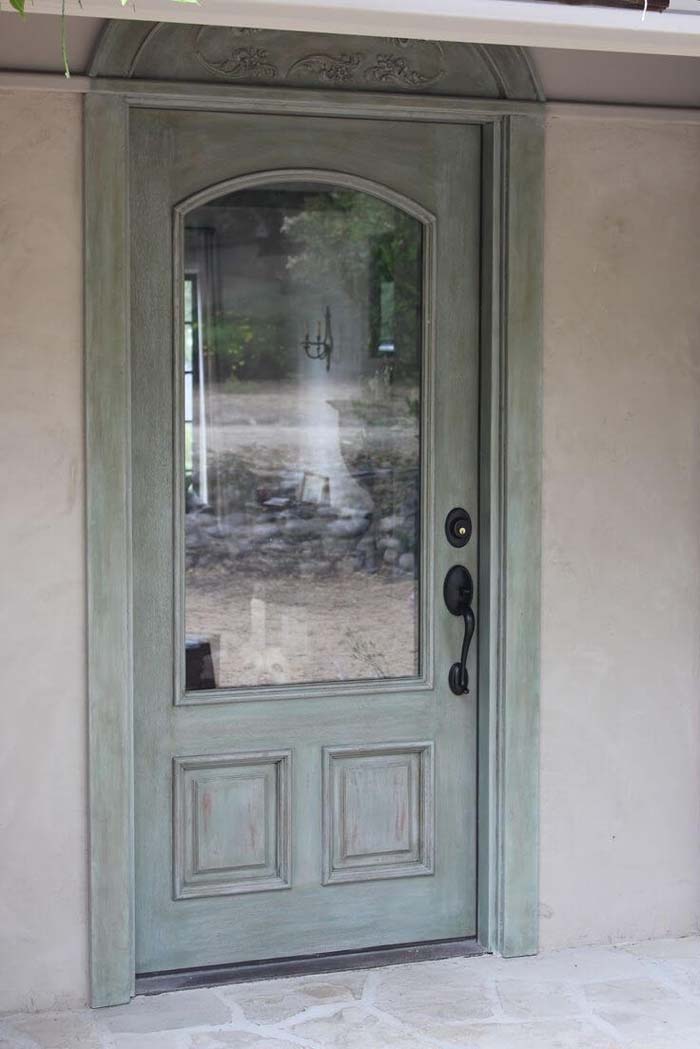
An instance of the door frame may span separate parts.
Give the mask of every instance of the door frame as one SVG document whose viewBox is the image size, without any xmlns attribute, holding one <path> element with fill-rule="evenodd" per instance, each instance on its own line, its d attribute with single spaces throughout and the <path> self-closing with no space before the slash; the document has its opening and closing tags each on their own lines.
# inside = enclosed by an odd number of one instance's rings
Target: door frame
<svg viewBox="0 0 700 1049">
<path fill-rule="evenodd" d="M 129 115 L 131 108 L 167 108 L 480 124 L 482 131 L 482 202 L 479 629 L 478 639 L 478 791 L 477 940 L 484 949 L 510 957 L 537 953 L 538 946 L 538 874 L 542 405 L 542 252 L 544 177 L 544 107 L 538 103 L 204 84 L 93 79 L 85 100 L 85 372 L 88 692 L 89 716 L 89 923 L 91 1004 L 95 1007 L 124 1003 L 134 994 L 134 891 L 131 554 L 131 454 L 129 310 Z"/>
</svg>

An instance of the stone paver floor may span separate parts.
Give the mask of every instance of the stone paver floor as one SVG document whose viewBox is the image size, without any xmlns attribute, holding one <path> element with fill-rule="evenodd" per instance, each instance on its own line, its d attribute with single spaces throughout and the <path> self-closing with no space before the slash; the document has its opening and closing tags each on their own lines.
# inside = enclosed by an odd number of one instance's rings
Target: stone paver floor
<svg viewBox="0 0 700 1049">
<path fill-rule="evenodd" d="M 644 1049 L 700 1049 L 700 937 L 617 947 L 598 947 L 545 953 L 536 958 L 508 960 L 486 957 L 420 963 L 365 971 L 242 984 L 139 998 L 128 1005 L 109 1009 L 15 1015 L 0 1019 L 0 1049 L 335 1049 Z"/>
</svg>

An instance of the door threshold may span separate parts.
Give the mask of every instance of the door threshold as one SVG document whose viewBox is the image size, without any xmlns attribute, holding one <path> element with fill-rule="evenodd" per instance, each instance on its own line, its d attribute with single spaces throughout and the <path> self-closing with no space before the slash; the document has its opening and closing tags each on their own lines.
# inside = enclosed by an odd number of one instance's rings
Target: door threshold
<svg viewBox="0 0 700 1049">
<path fill-rule="evenodd" d="M 487 953 L 474 937 L 451 939 L 293 957 L 284 959 L 270 959 L 243 963 L 160 972 L 137 975 L 135 982 L 135 995 L 153 995 L 183 989 L 208 987 L 231 983 L 238 983 L 379 967 L 410 963 L 480 955 Z"/>
</svg>

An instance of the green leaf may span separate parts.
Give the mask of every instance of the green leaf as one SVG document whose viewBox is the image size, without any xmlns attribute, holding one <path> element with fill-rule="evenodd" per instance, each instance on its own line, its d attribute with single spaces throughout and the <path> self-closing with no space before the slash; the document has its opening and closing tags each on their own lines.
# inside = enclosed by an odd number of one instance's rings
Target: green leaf
<svg viewBox="0 0 700 1049">
<path fill-rule="evenodd" d="M 25 0 L 10 0 L 10 5 L 21 15 L 25 15 Z"/>
<path fill-rule="evenodd" d="M 66 78 L 70 78 L 70 73 L 67 48 L 66 29 L 66 13 L 65 8 L 66 0 L 61 0 L 61 48 L 64 70 L 64 74 Z"/>
<path fill-rule="evenodd" d="M 199 5 L 200 0 L 174 0 L 174 2 L 183 3 L 189 3 L 197 5 Z"/>
</svg>

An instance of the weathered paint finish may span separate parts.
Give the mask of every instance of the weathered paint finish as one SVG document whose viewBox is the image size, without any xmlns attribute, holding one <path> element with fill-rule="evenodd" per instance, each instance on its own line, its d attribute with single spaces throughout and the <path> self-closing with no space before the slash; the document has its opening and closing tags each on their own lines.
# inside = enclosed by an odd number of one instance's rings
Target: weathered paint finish
<svg viewBox="0 0 700 1049">
<path fill-rule="evenodd" d="M 344 95 L 342 112 L 423 120 L 437 117 L 458 121 L 471 118 L 482 124 L 487 142 L 485 170 L 491 186 L 484 278 L 486 375 L 482 435 L 489 434 L 489 467 L 484 488 L 489 504 L 482 503 L 482 542 L 489 536 L 489 557 L 482 605 L 488 604 L 488 615 L 481 613 L 480 634 L 489 647 L 481 650 L 481 685 L 488 666 L 488 688 L 482 688 L 481 723 L 480 878 L 480 939 L 495 949 L 504 943 L 503 930 L 509 930 L 507 941 L 525 951 L 535 950 L 536 940 L 531 917 L 536 903 L 537 834 L 521 841 L 519 856 L 526 877 L 518 876 L 518 861 L 514 858 L 507 877 L 501 877 L 513 840 L 504 830 L 511 821 L 512 803 L 518 800 L 531 832 L 536 823 L 537 799 L 532 787 L 537 755 L 534 743 L 537 721 L 538 638 L 537 593 L 530 593 L 522 603 L 515 589 L 510 598 L 511 621 L 525 623 L 519 643 L 527 651 L 531 688 L 509 692 L 502 670 L 513 635 L 503 634 L 504 613 L 501 583 L 504 566 L 506 508 L 522 497 L 529 534 L 539 528 L 539 517 L 534 517 L 533 489 L 527 499 L 522 488 L 511 487 L 512 474 L 503 470 L 513 432 L 509 417 L 514 404 L 505 397 L 507 374 L 519 347 L 511 341 L 507 323 L 511 302 L 502 300 L 502 279 L 510 261 L 526 255 L 526 239 L 535 236 L 530 295 L 524 302 L 519 323 L 536 348 L 539 328 L 539 259 L 536 255 L 542 177 L 534 163 L 525 184 L 535 196 L 535 208 L 524 205 L 524 214 L 515 222 L 514 208 L 521 208 L 521 198 L 515 195 L 508 209 L 509 221 L 503 221 L 507 193 L 521 181 L 518 168 L 505 162 L 507 140 L 505 114 L 518 105 L 426 101 L 365 96 L 354 101 Z M 297 101 L 307 109 L 331 112 L 338 103 L 331 95 L 309 97 L 310 92 L 276 92 L 274 102 L 260 90 L 217 91 L 196 86 L 141 85 L 144 104 L 149 94 L 162 105 L 171 95 L 174 105 L 207 105 L 207 91 L 217 107 L 259 105 L 262 111 L 280 107 L 293 112 Z M 133 964 L 125 954 L 115 955 L 107 938 L 92 935 L 94 1003 L 124 1001 L 133 975 Z M 519 745 L 522 760 L 510 776 L 505 775 L 502 744 L 504 720 L 517 702 L 530 732 Z M 123 914 L 129 900 L 129 886 L 102 884 L 93 889 L 92 906 L 99 916 L 94 925 L 108 926 L 109 920 Z M 96 794 L 91 807 L 91 825 L 101 824 L 106 838 L 119 841 L 122 825 L 129 825 L 127 812 Z M 92 268 L 111 273 L 125 246 L 118 229 Z M 532 139 L 534 156 L 541 150 L 541 129 L 537 119 L 525 122 L 520 129 L 521 140 Z M 122 754 L 130 753 L 131 739 L 123 719 L 117 728 Z M 511 543 L 508 568 L 533 552 Z M 101 144 L 95 130 L 88 134 L 87 155 Z M 539 430 L 538 402 L 535 398 L 529 423 Z M 127 556 L 120 563 L 122 579 L 130 574 Z M 100 89 L 121 96 L 123 88 L 115 84 Z M 122 434 L 128 431 L 127 405 L 123 405 Z M 520 791 L 517 767 L 524 776 L 526 790 Z M 120 631 L 118 619 L 111 636 L 119 642 Z M 126 702 L 129 692 L 123 681 L 120 694 Z M 531 354 L 530 366 L 537 370 L 537 354 Z M 532 470 L 531 482 L 537 486 L 537 469 Z M 509 688 L 514 690 L 514 674 L 508 677 Z M 139 96 L 131 95 L 131 104 L 139 105 Z M 522 412 L 521 425 L 527 425 L 527 414 Z M 98 693 L 93 705 L 105 699 Z M 530 376 L 537 387 L 539 374 Z M 111 976 L 99 977 L 111 967 Z"/>
<path fill-rule="evenodd" d="M 435 819 L 434 744 L 429 741 L 409 744 L 324 747 L 323 778 L 323 831 L 324 883 L 359 881 L 388 877 L 407 877 L 432 873 L 434 869 L 434 825 Z"/>
<path fill-rule="evenodd" d="M 499 814 L 501 915 L 497 946 L 506 957 L 536 953 L 538 942 L 538 865 L 540 638 L 542 405 L 542 334 L 541 330 L 544 130 L 541 121 L 515 116 L 506 120 L 507 192 L 505 214 L 508 254 L 505 269 L 504 310 L 507 321 L 507 340 L 504 345 L 505 451 L 503 462 L 505 502 L 505 526 L 502 555 L 503 617 L 501 625 L 502 683 L 500 710 L 501 728 L 497 760 L 501 778 L 500 793 L 502 808 Z"/>
<path fill-rule="evenodd" d="M 173 759 L 173 786 L 174 794 L 173 837 L 174 899 L 180 899 L 265 891 L 289 887 L 291 867 L 291 751 L 263 751 L 199 756 Z"/>
<path fill-rule="evenodd" d="M 88 74 L 93 77 L 119 77 L 148 80 L 225 83 L 324 88 L 342 87 L 346 89 L 460 97 L 542 101 L 544 96 L 536 73 L 525 48 L 418 39 L 413 40 L 319 33 L 293 33 L 272 29 L 232 29 L 227 27 L 114 20 L 105 27 Z"/>
<path fill-rule="evenodd" d="M 462 936 L 475 934 L 476 698 L 453 696 L 445 676 L 461 645 L 461 625 L 443 608 L 442 581 L 456 554 L 442 535 L 442 520 L 455 501 L 477 508 L 480 171 L 480 131 L 476 126 L 281 116 L 147 110 L 131 114 L 131 141 L 133 442 L 136 801 L 137 970 L 144 972 Z M 178 703 L 172 673 L 182 646 L 177 547 L 182 501 L 172 489 L 181 443 L 173 429 L 173 398 L 182 369 L 172 361 L 173 284 L 172 223 L 204 194 L 231 193 L 232 180 L 250 171 L 268 172 L 267 183 L 294 181 L 305 163 L 308 177 L 355 186 L 374 180 L 372 191 L 437 217 L 435 253 L 429 253 L 425 282 L 436 306 L 426 311 L 437 335 L 427 338 L 423 395 L 423 441 L 434 457 L 424 477 L 425 630 L 433 642 L 424 652 L 424 680 L 354 684 L 350 705 L 346 684 L 247 690 L 242 704 L 235 690 L 221 690 L 216 702 Z M 289 893 L 248 892 L 233 903 L 220 898 L 174 903 L 170 891 L 170 758 L 232 749 L 238 750 L 286 747 L 294 752 L 292 885 Z M 323 747 L 344 745 L 412 747 L 415 740 L 435 740 L 435 834 L 440 862 L 432 866 L 427 792 L 414 807 L 421 826 L 421 855 L 413 865 L 384 862 L 381 878 L 343 874 L 344 887 L 323 887 Z M 477 535 L 459 557 L 476 573 Z M 365 820 L 381 820 L 381 812 L 365 801 Z"/>
<path fill-rule="evenodd" d="M 127 106 L 120 97 L 87 97 L 85 101 L 86 167 L 85 171 L 86 281 L 85 354 L 87 479 L 89 756 L 91 1000 L 95 1006 L 127 1000 L 133 988 L 133 911 L 131 587 L 130 468 L 127 219 Z"/>
<path fill-rule="evenodd" d="M 536 953 L 538 942 L 538 838 L 541 422 L 541 313 L 542 309 L 543 127 L 542 117 L 513 115 L 484 128 L 484 218 L 482 388 L 482 457 L 480 594 L 490 613 L 480 620 L 479 794 L 479 942 L 508 956 Z"/>
</svg>

